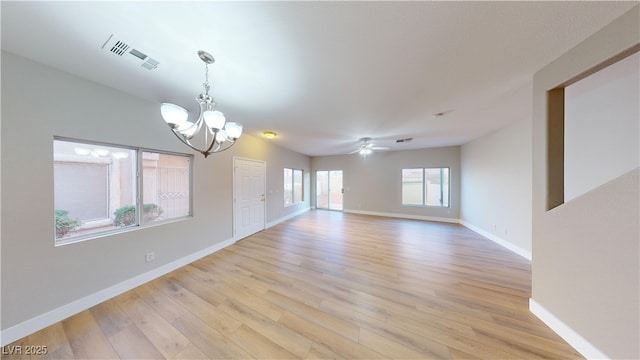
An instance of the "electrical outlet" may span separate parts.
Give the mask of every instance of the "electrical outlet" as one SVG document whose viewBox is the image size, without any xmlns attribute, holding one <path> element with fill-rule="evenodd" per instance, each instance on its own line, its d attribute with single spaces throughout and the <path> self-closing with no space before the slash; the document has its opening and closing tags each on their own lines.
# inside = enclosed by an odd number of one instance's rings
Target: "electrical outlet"
<svg viewBox="0 0 640 360">
<path fill-rule="evenodd" d="M 155 260 L 155 252 L 149 252 L 145 254 L 145 262 L 151 262 Z"/>
</svg>

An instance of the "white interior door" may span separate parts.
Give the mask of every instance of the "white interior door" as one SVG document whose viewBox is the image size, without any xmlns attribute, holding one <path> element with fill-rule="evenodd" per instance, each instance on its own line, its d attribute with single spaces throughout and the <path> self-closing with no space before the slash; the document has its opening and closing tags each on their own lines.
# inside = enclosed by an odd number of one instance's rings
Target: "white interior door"
<svg viewBox="0 0 640 360">
<path fill-rule="evenodd" d="M 266 164 L 262 161 L 234 158 L 234 240 L 236 241 L 262 230 L 265 229 L 265 180 Z"/>
</svg>

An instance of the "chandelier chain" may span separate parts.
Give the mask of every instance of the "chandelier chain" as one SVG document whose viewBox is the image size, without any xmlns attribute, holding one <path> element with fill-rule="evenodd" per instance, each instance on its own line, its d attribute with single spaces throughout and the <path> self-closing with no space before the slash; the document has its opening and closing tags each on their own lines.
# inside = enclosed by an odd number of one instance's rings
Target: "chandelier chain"
<svg viewBox="0 0 640 360">
<path fill-rule="evenodd" d="M 207 96 L 210 89 L 210 87 L 208 77 L 208 64 L 205 64 L 205 81 L 203 84 L 205 91 L 205 93 Z"/>
</svg>

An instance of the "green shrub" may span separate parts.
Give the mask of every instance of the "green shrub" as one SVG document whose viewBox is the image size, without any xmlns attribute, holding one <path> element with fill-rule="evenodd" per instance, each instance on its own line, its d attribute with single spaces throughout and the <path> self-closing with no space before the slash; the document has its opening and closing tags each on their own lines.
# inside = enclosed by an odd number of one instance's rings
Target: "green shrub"
<svg viewBox="0 0 640 360">
<path fill-rule="evenodd" d="M 136 209 L 134 205 L 129 205 L 117 209 L 114 213 L 114 226 L 126 226 L 135 224 L 136 220 L 136 215 L 135 213 Z M 143 223 L 155 220 L 157 218 L 162 214 L 162 209 L 155 204 L 143 204 Z"/>
<path fill-rule="evenodd" d="M 114 219 L 114 226 L 126 226 L 131 225 L 135 223 L 135 205 L 128 205 L 117 209 L 114 213 L 115 218 Z"/>
<path fill-rule="evenodd" d="M 61 238 L 65 236 L 69 232 L 81 226 L 83 224 L 77 219 L 73 219 L 68 216 L 69 211 L 65 210 L 55 210 L 55 218 L 56 234 L 56 238 Z"/>
</svg>

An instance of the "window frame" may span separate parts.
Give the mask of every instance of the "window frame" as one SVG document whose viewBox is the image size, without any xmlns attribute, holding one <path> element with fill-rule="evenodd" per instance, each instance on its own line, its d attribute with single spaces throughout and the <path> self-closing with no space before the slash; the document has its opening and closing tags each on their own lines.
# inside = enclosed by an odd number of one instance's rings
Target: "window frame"
<svg viewBox="0 0 640 360">
<path fill-rule="evenodd" d="M 402 206 L 420 207 L 437 208 L 451 208 L 451 167 L 411 167 L 409 168 L 402 168 L 400 172 L 401 202 Z M 426 175 L 428 170 L 439 170 L 442 178 L 442 172 L 446 169 L 447 171 L 447 181 L 446 196 L 445 198 L 443 182 L 440 183 L 440 190 L 443 195 L 440 201 L 441 205 L 428 205 L 428 192 L 426 188 L 427 183 L 426 180 Z M 404 203 L 404 193 L 405 189 L 404 184 L 404 170 L 421 170 L 422 173 L 421 184 L 420 188 L 422 193 L 421 200 L 421 204 L 412 204 Z M 447 205 L 442 205 L 446 200 Z"/>
<path fill-rule="evenodd" d="M 121 149 L 127 151 L 133 151 L 135 160 L 133 168 L 135 173 L 132 186 L 135 200 L 135 223 L 130 225 L 103 230 L 84 234 L 67 236 L 68 237 L 56 238 L 55 217 L 54 218 L 53 234 L 54 246 L 61 246 L 86 241 L 141 229 L 165 224 L 185 220 L 193 217 L 193 190 L 194 186 L 193 171 L 193 154 L 154 149 L 143 147 L 123 145 L 105 142 L 89 140 L 58 136 L 54 136 L 52 144 L 58 141 L 91 146 L 101 146 Z M 189 205 L 188 215 L 153 221 L 143 222 L 142 215 L 144 187 L 144 171 L 143 152 L 185 157 L 188 159 L 189 165 L 188 185 L 189 191 L 188 199 Z M 52 153 L 52 164 L 56 164 L 55 153 Z M 55 200 L 56 196 L 54 187 L 53 191 L 54 199 L 54 211 L 55 209 Z M 54 169 L 54 165 L 52 168 L 52 178 L 55 178 Z"/>
<path fill-rule="evenodd" d="M 304 193 L 305 195 L 304 186 L 304 170 L 285 167 L 283 170 L 283 199 L 284 207 L 292 206 L 304 202 Z M 301 185 L 300 196 L 300 200 L 296 201 L 295 181 L 296 177 L 296 172 L 300 172 Z M 290 187 L 291 201 L 289 204 L 287 201 L 287 196 L 289 192 L 287 188 L 287 183 Z M 288 169 L 292 173 L 288 180 L 286 173 Z"/>
</svg>

